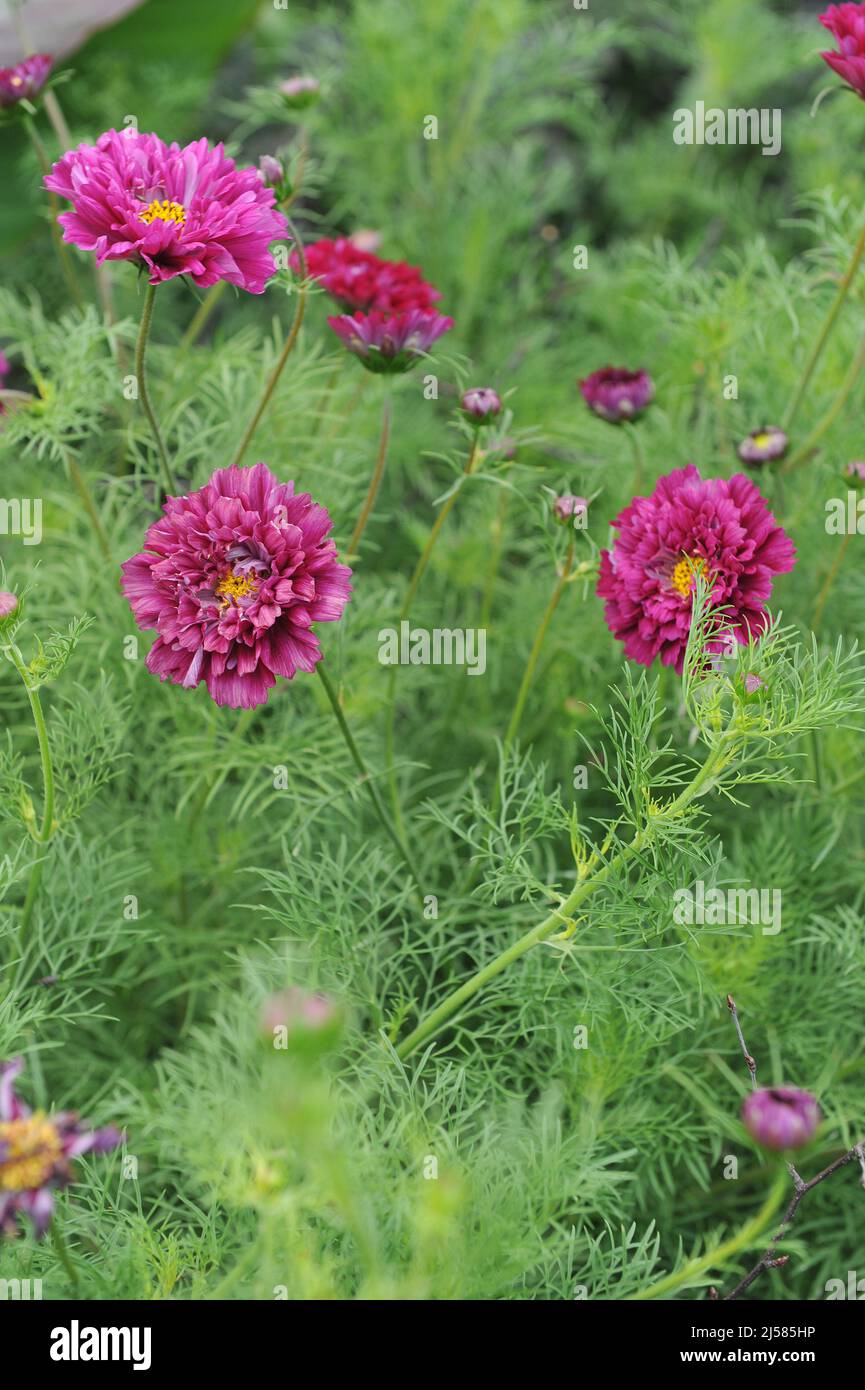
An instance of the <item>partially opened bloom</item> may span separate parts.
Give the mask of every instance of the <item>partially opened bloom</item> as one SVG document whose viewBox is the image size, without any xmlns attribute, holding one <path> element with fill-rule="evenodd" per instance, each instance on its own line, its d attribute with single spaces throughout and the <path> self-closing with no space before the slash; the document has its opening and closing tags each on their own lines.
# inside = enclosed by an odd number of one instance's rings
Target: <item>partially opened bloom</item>
<svg viewBox="0 0 865 1390">
<path fill-rule="evenodd" d="M 53 56 L 46 54 L 38 54 L 27 58 L 10 68 L 0 68 L 0 110 L 10 109 L 14 107 L 23 99 L 31 101 L 42 89 L 53 65 Z"/>
<path fill-rule="evenodd" d="M 139 626 L 159 633 L 145 663 L 150 672 L 189 689 L 204 681 L 216 704 L 250 708 L 263 704 L 278 675 L 290 680 L 299 671 L 312 672 L 322 655 L 312 624 L 338 620 L 349 597 L 351 570 L 338 562 L 329 513 L 306 494 L 294 494 L 294 483 L 281 484 L 262 462 L 251 468 L 230 467 L 216 472 L 202 489 L 164 503 L 164 516 L 147 529 L 144 551 L 123 563 L 123 588 Z"/>
<path fill-rule="evenodd" d="M 321 90 L 319 80 L 310 75 L 298 75 L 283 81 L 279 85 L 279 90 L 285 104 L 290 110 L 302 110 L 314 104 L 319 98 Z"/>
<path fill-rule="evenodd" d="M 563 494 L 556 497 L 553 504 L 553 513 L 556 520 L 563 525 L 570 523 L 575 518 L 585 519 L 588 509 L 588 500 L 581 496 L 570 494 Z"/>
<path fill-rule="evenodd" d="M 18 1214 L 30 1218 L 38 1238 L 45 1233 L 53 1212 L 55 1190 L 68 1184 L 73 1177 L 72 1160 L 88 1151 L 105 1152 L 122 1143 L 122 1134 L 112 1126 L 93 1131 L 84 1128 L 74 1113 L 49 1114 L 31 1110 L 15 1094 L 14 1083 L 23 1068 L 23 1059 L 17 1058 L 0 1065 L 0 1231 L 8 1235 L 16 1235 Z"/>
<path fill-rule="evenodd" d="M 453 326 L 453 319 L 438 314 L 434 309 L 415 309 L 402 313 L 390 315 L 377 311 L 328 317 L 328 323 L 350 351 L 356 354 L 369 370 L 379 373 L 399 373 L 410 369 L 418 358 L 428 351 L 434 342 Z"/>
<path fill-rule="evenodd" d="M 596 414 L 611 423 L 618 423 L 635 418 L 646 409 L 654 394 L 654 385 L 648 373 L 643 368 L 635 371 L 608 366 L 595 371 L 579 382 L 580 390 L 589 408 Z"/>
<path fill-rule="evenodd" d="M 774 1087 L 754 1091 L 746 1097 L 742 1107 L 742 1120 L 752 1137 L 765 1147 L 776 1151 L 799 1148 L 808 1142 L 815 1132 L 820 1119 L 820 1111 L 816 1099 L 807 1091 L 789 1087 Z"/>
<path fill-rule="evenodd" d="M 492 420 L 501 412 L 502 404 L 501 399 L 496 391 L 491 388 L 471 388 L 463 394 L 460 402 L 462 411 L 473 420 L 480 423 L 484 423 Z"/>
<path fill-rule="evenodd" d="M 60 216 L 65 241 L 96 252 L 97 263 L 113 259 L 130 260 L 145 268 L 151 285 L 185 274 L 201 288 L 224 280 L 252 293 L 262 293 L 276 268 L 269 244 L 284 235 L 288 224 L 275 205 L 275 195 L 254 168 L 238 169 L 219 144 L 212 149 L 203 138 L 184 147 L 166 144 L 157 135 L 109 130 L 93 145 L 83 144 L 61 157 L 44 181 L 47 188 L 72 202 L 73 210 Z"/>
<path fill-rule="evenodd" d="M 785 432 L 776 426 L 766 425 L 753 430 L 740 444 L 737 451 L 740 459 L 748 465 L 757 467 L 783 457 L 788 447 L 788 438 Z"/>
<path fill-rule="evenodd" d="M 821 52 L 821 56 L 832 69 L 861 97 L 865 97 L 865 4 L 857 3 L 831 4 L 827 11 L 819 17 L 822 25 L 833 34 L 838 46 L 838 51 Z"/>
<path fill-rule="evenodd" d="M 15 614 L 19 605 L 19 601 L 16 595 L 8 591 L 0 590 L 0 623 L 5 622 L 5 620 Z"/>
<path fill-rule="evenodd" d="M 431 308 L 441 297 L 440 292 L 423 278 L 420 268 L 403 261 L 398 262 L 384 259 L 363 248 L 355 237 L 333 239 L 324 238 L 307 246 L 305 252 L 308 274 L 321 284 L 323 288 L 347 310 L 380 311 L 388 313 Z M 291 267 L 297 271 L 301 265 L 296 250 L 290 257 Z"/>
<path fill-rule="evenodd" d="M 775 519 L 753 481 L 740 473 L 729 479 L 703 479 L 691 463 L 659 479 L 651 497 L 636 497 L 612 523 L 619 531 L 611 551 L 602 551 L 597 592 L 605 601 L 605 617 L 611 631 L 624 645 L 627 657 L 648 666 L 657 658 L 681 674 L 691 621 L 693 593 L 698 572 L 709 586 L 709 603 L 723 611 L 725 632 L 706 644 L 708 652 L 726 651 L 731 633 L 741 645 L 764 632 L 768 619 L 765 603 L 771 595 L 774 576 L 791 570 L 796 558 L 792 542 Z"/>
</svg>

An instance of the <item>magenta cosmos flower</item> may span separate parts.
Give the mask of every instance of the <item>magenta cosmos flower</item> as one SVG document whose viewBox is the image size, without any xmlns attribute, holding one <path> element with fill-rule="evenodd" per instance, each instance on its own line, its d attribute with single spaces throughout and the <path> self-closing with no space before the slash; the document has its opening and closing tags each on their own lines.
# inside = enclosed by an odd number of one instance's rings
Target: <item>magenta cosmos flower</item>
<svg viewBox="0 0 865 1390">
<path fill-rule="evenodd" d="M 642 369 L 631 371 L 627 369 L 608 366 L 595 371 L 579 382 L 580 390 L 590 410 L 612 424 L 635 418 L 648 406 L 654 395 L 654 385 L 648 373 Z"/>
<path fill-rule="evenodd" d="M 367 369 L 377 373 L 399 373 L 410 369 L 418 358 L 427 353 L 434 342 L 453 326 L 453 319 L 438 314 L 435 310 L 414 309 L 403 313 L 390 315 L 377 311 L 328 317 L 328 323 L 349 350 L 356 354 Z"/>
<path fill-rule="evenodd" d="M 32 100 L 41 90 L 53 65 L 53 56 L 45 54 L 38 54 L 27 58 L 11 68 L 0 68 L 0 109 L 12 108 L 23 99 Z"/>
<path fill-rule="evenodd" d="M 657 658 L 681 674 L 690 626 L 695 574 L 700 572 L 710 585 L 710 602 L 725 612 L 726 628 L 742 645 L 763 632 L 767 622 L 766 602 L 771 595 L 773 576 L 793 569 L 795 555 L 794 545 L 775 519 L 754 483 L 741 473 L 729 479 L 703 479 L 691 463 L 659 479 L 651 497 L 636 497 L 612 523 L 619 531 L 611 551 L 602 551 L 597 593 L 605 602 L 605 617 L 611 631 L 624 645 L 627 657 L 648 666 Z M 722 651 L 727 646 L 722 633 L 717 642 L 708 643 L 708 651 Z"/>
<path fill-rule="evenodd" d="M 276 266 L 269 245 L 286 233 L 286 220 L 276 208 L 274 191 L 265 185 L 256 169 L 239 170 L 220 145 L 211 149 L 204 138 L 186 146 L 166 145 L 157 135 L 111 130 L 101 136 L 95 146 L 83 144 L 64 155 L 44 180 L 47 188 L 72 202 L 73 210 L 60 216 L 65 241 L 95 252 L 98 264 L 111 259 L 130 260 L 147 269 L 150 284 L 155 285 L 179 275 L 186 275 L 201 288 L 224 280 L 252 293 L 262 293 Z"/>
<path fill-rule="evenodd" d="M 753 1138 L 765 1147 L 776 1151 L 799 1148 L 808 1142 L 815 1132 L 820 1119 L 820 1111 L 816 1099 L 807 1091 L 787 1086 L 756 1090 L 747 1096 L 742 1107 L 743 1123 Z"/>
<path fill-rule="evenodd" d="M 356 239 L 342 237 L 335 240 L 321 239 L 305 248 L 308 273 L 348 311 L 380 311 L 388 314 L 414 309 L 429 309 L 441 298 L 440 292 L 424 280 L 420 268 L 406 263 L 382 259 L 360 245 Z M 294 251 L 289 262 L 296 272 L 300 269 L 299 255 Z"/>
<path fill-rule="evenodd" d="M 144 551 L 123 563 L 123 588 L 140 628 L 157 630 L 158 636 L 147 658 L 147 669 L 164 679 L 191 689 L 203 681 L 217 705 L 251 708 L 264 703 L 278 675 L 291 680 L 298 670 L 311 672 L 322 656 L 312 623 L 338 620 L 349 597 L 351 570 L 338 562 L 329 513 L 305 494 L 294 494 L 294 483 L 280 484 L 263 462 L 249 468 L 220 469 L 200 491 L 166 501 L 163 517 L 147 530 Z"/>
<path fill-rule="evenodd" d="M 23 1059 L 17 1058 L 0 1065 L 0 1230 L 9 1235 L 16 1235 L 16 1216 L 20 1214 L 30 1218 L 38 1238 L 47 1230 L 53 1211 L 55 1190 L 68 1184 L 73 1175 L 71 1161 L 89 1151 L 106 1152 L 122 1142 L 122 1134 L 112 1126 L 91 1132 L 81 1127 L 74 1113 L 49 1114 L 31 1110 L 15 1095 L 14 1081 L 23 1069 Z"/>
<path fill-rule="evenodd" d="M 843 3 L 839 5 L 830 5 L 827 11 L 819 17 L 822 25 L 833 34 L 838 46 L 838 51 L 821 52 L 821 56 L 832 69 L 861 97 L 865 97 L 865 3 Z"/>
<path fill-rule="evenodd" d="M 785 432 L 776 426 L 766 425 L 751 431 L 740 444 L 737 451 L 739 458 L 749 466 L 758 467 L 781 458 L 786 452 L 788 445 L 788 438 Z"/>
</svg>

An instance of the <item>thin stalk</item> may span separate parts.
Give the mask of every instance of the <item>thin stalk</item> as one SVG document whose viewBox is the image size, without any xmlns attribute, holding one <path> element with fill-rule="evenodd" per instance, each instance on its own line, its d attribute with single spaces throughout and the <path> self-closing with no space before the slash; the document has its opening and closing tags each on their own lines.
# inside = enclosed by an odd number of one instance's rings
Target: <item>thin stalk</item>
<svg viewBox="0 0 865 1390">
<path fill-rule="evenodd" d="M 414 570 L 403 602 L 398 621 L 398 627 L 409 617 L 411 607 L 431 557 L 434 546 L 446 519 L 454 505 L 466 479 L 474 472 L 479 456 L 479 431 L 476 430 L 459 485 L 455 488 L 440 509 Z M 405 828 L 395 771 L 394 741 L 395 731 L 395 701 L 396 667 L 390 669 L 386 702 L 386 762 L 392 808 L 395 822 L 401 835 L 405 838 Z"/>
<path fill-rule="evenodd" d="M 48 196 L 51 213 L 51 233 L 61 270 L 75 305 L 81 309 L 85 303 L 70 256 L 62 237 L 58 218 L 61 212 L 60 204 L 56 194 L 48 189 Z M 49 175 L 51 167 L 45 147 L 31 118 L 27 116 L 25 123 L 39 162 L 43 175 Z"/>
<path fill-rule="evenodd" d="M 113 566 L 114 560 L 108 537 L 97 510 L 92 494 L 85 478 L 79 467 L 74 455 L 71 450 L 64 450 L 64 456 L 71 479 L 92 524 L 98 543 L 107 562 Z"/>
<path fill-rule="evenodd" d="M 651 840 L 651 830 L 647 827 L 636 832 L 631 841 L 610 860 L 600 864 L 596 855 L 594 869 L 590 866 L 563 903 L 451 994 L 419 1024 L 396 1049 L 397 1056 L 402 1060 L 442 1027 L 454 1014 L 489 982 L 558 930 L 613 873 L 624 866 Z M 690 783 L 667 807 L 656 813 L 656 817 L 670 820 L 677 818 L 723 768 L 731 755 L 727 747 L 728 735 L 724 735 Z"/>
<path fill-rule="evenodd" d="M 782 428 L 788 433 L 836 321 L 865 251 L 865 224 L 863 224 L 847 269 L 838 286 L 836 294 L 822 328 L 809 353 L 802 375 L 783 419 Z"/>
<path fill-rule="evenodd" d="M 785 1169 L 780 1167 L 762 1207 L 742 1228 L 736 1235 L 689 1262 L 680 1270 L 663 1278 L 632 1296 L 632 1301 L 643 1301 L 663 1296 L 702 1275 L 709 1269 L 721 1268 L 731 1257 L 749 1246 L 768 1226 L 781 1205 L 787 1188 L 787 1177 Z"/>
<path fill-rule="evenodd" d="M 146 381 L 145 364 L 145 353 L 151 326 L 156 287 L 148 284 L 145 295 L 135 354 L 135 371 L 141 402 L 148 419 L 159 453 L 164 478 L 168 492 L 173 495 L 177 495 L 178 489 L 168 457 L 163 438 L 149 398 Z"/>
<path fill-rule="evenodd" d="M 572 569 L 575 551 L 575 538 L 571 536 L 564 564 L 537 632 L 522 679 L 513 711 L 504 738 L 504 748 L 508 750 L 517 735 L 529 689 L 531 685 L 544 640 L 551 621 L 560 601 Z"/>
<path fill-rule="evenodd" d="M 324 663 L 319 661 L 316 666 L 316 672 L 321 680 L 351 757 L 361 775 L 361 779 L 367 789 L 378 819 L 397 850 L 408 871 L 413 883 L 422 896 L 422 891 L 418 877 L 410 859 L 405 845 L 397 833 L 387 813 L 377 788 L 353 738 L 341 707 L 337 693 L 324 667 Z"/>
<path fill-rule="evenodd" d="M 293 322 L 280 354 L 268 378 L 260 400 L 252 417 L 236 449 L 231 462 L 233 466 L 239 466 L 245 455 L 256 429 L 268 406 L 287 360 L 296 343 L 304 317 L 307 295 L 307 265 L 303 243 L 291 219 L 286 218 L 288 227 L 296 247 L 300 263 L 301 282 Z"/>
<path fill-rule="evenodd" d="M 811 622 L 811 630 L 816 633 L 827 601 L 840 569 L 851 538 L 852 532 L 848 531 L 845 535 L 842 543 L 838 550 L 836 557 L 817 598 Z"/>
<path fill-rule="evenodd" d="M 179 344 L 179 353 L 184 354 L 193 346 L 226 289 L 228 282 L 221 280 L 211 287 L 203 298 Z"/>
<path fill-rule="evenodd" d="M 43 786 L 43 809 L 40 830 L 31 829 L 32 838 L 41 846 L 47 845 L 53 835 L 54 827 L 55 788 L 52 758 L 46 724 L 37 687 L 31 684 L 23 657 L 16 644 L 12 643 L 2 648 L 19 675 L 27 693 L 39 745 Z M 19 940 L 23 948 L 29 928 L 41 881 L 45 856 L 39 858 L 31 869 L 21 922 Z"/>
<path fill-rule="evenodd" d="M 632 494 L 638 495 L 643 485 L 645 469 L 645 456 L 638 428 L 626 422 L 623 426 L 629 440 L 634 459 L 634 470 L 632 480 Z"/>
<path fill-rule="evenodd" d="M 496 515 L 492 528 L 492 550 L 489 568 L 485 584 L 480 621 L 480 628 L 487 629 L 490 625 L 495 587 L 497 581 L 503 548 L 510 494 L 507 488 L 501 487 L 499 496 Z"/>
<path fill-rule="evenodd" d="M 383 397 L 380 437 L 375 466 L 363 505 L 348 546 L 347 558 L 350 563 L 358 556 L 360 543 L 375 502 L 385 470 L 391 427 L 392 411 L 392 402 L 390 388 L 386 384 Z"/>
<path fill-rule="evenodd" d="M 800 446 L 789 455 L 779 471 L 783 473 L 789 472 L 800 462 L 809 456 L 811 452 L 835 421 L 843 408 L 858 379 L 865 364 L 865 337 L 863 337 L 842 383 L 829 410 Z"/>
<path fill-rule="evenodd" d="M 69 1277 L 74 1294 L 77 1295 L 79 1288 L 79 1277 L 71 1258 L 65 1240 L 55 1219 L 51 1227 L 51 1239 L 61 1264 Z"/>
</svg>

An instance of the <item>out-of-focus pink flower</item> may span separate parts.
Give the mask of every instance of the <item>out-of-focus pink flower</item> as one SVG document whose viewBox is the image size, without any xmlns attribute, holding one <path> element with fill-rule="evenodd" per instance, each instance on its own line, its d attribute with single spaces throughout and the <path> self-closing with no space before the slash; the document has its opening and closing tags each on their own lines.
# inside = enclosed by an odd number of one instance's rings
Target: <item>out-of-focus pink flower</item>
<svg viewBox="0 0 865 1390">
<path fill-rule="evenodd" d="M 742 1107 L 743 1123 L 754 1139 L 765 1147 L 777 1151 L 802 1147 L 813 1137 L 820 1119 L 820 1111 L 816 1099 L 807 1091 L 788 1087 L 776 1087 L 754 1091 L 746 1097 Z"/>
<path fill-rule="evenodd" d="M 53 65 L 53 56 L 46 54 L 38 54 L 27 58 L 12 67 L 0 69 L 0 110 L 14 107 L 23 99 L 31 101 L 41 90 Z"/>
<path fill-rule="evenodd" d="M 463 412 L 476 422 L 487 422 L 493 419 L 501 412 L 502 404 L 501 399 L 496 391 L 491 388 L 471 388 L 463 394 L 461 401 L 461 408 Z"/>
<path fill-rule="evenodd" d="M 321 90 L 319 80 L 310 75 L 298 75 L 283 81 L 279 85 L 279 91 L 287 107 L 292 110 L 302 110 L 314 104 L 318 100 Z"/>
<path fill-rule="evenodd" d="M 8 591 L 0 590 L 0 623 L 3 622 L 17 611 L 19 605 L 19 601 L 16 595 Z"/>
<path fill-rule="evenodd" d="M 788 447 L 788 438 L 785 432 L 776 426 L 766 425 L 753 430 L 740 444 L 737 451 L 740 459 L 749 466 L 758 467 L 783 457 Z"/>
<path fill-rule="evenodd" d="M 822 52 L 821 56 L 832 69 L 861 97 L 865 97 L 865 4 L 857 3 L 832 4 L 819 18 L 821 24 L 833 34 L 839 50 Z"/>
<path fill-rule="evenodd" d="M 362 228 L 352 233 L 349 239 L 361 252 L 374 253 L 379 249 L 382 239 L 381 234 L 378 230 Z"/>
<path fill-rule="evenodd" d="M 747 673 L 744 678 L 744 689 L 748 695 L 752 695 L 765 686 L 764 680 L 754 673 Z"/>
<path fill-rule="evenodd" d="M 430 309 L 414 309 L 402 313 L 390 315 L 377 311 L 328 317 L 328 323 L 350 351 L 356 354 L 368 369 L 377 373 L 399 373 L 410 369 L 417 359 L 429 350 L 434 342 L 453 326 L 453 320 Z"/>
<path fill-rule="evenodd" d="M 230 467 L 216 472 L 203 489 L 165 502 L 163 517 L 148 528 L 143 552 L 124 562 L 122 586 L 139 626 L 159 633 L 146 661 L 147 668 L 161 678 L 191 689 L 203 681 L 218 705 L 251 708 L 265 703 L 278 675 L 289 680 L 299 671 L 312 672 L 322 655 L 312 624 L 339 619 L 350 594 L 350 569 L 338 562 L 329 513 L 306 494 L 294 494 L 294 483 L 281 484 L 262 462 L 251 468 Z"/>
<path fill-rule="evenodd" d="M 741 645 L 764 632 L 768 618 L 765 604 L 771 595 L 774 576 L 792 569 L 796 559 L 793 543 L 775 519 L 753 481 L 740 473 L 729 479 L 703 479 L 692 463 L 659 479 L 651 497 L 636 497 L 612 523 L 620 530 L 611 551 L 602 551 L 597 592 L 605 601 L 605 617 L 611 631 L 624 645 L 627 657 L 648 666 L 657 658 L 681 674 L 690 627 L 695 577 L 699 572 L 710 586 L 709 602 L 723 611 L 724 633 L 707 645 L 710 652 L 725 651 L 731 633 Z"/>
<path fill-rule="evenodd" d="M 844 474 L 845 479 L 855 487 L 865 487 L 865 461 L 852 461 L 845 465 Z"/>
<path fill-rule="evenodd" d="M 643 368 L 635 371 L 607 366 L 592 373 L 579 381 L 580 390 L 589 408 L 596 414 L 611 423 L 618 423 L 635 418 L 645 410 L 654 396 L 654 385 L 648 373 Z"/>
<path fill-rule="evenodd" d="M 569 523 L 576 516 L 584 516 L 587 512 L 589 503 L 586 498 L 571 494 L 558 495 L 553 504 L 553 512 L 557 521 L 564 525 Z"/>
<path fill-rule="evenodd" d="M 354 311 L 394 313 L 412 309 L 430 309 L 441 297 L 440 292 L 423 279 L 420 269 L 407 263 L 385 260 L 360 247 L 355 239 L 342 237 L 335 240 L 324 238 L 305 247 L 308 274 L 347 310 Z M 289 262 L 296 272 L 301 268 L 298 254 L 293 251 Z"/>
<path fill-rule="evenodd" d="M 281 162 L 272 155 L 266 154 L 259 158 L 259 172 L 266 185 L 274 187 L 280 184 L 285 176 L 285 171 Z"/>
<path fill-rule="evenodd" d="M 212 149 L 203 138 L 184 147 L 165 144 L 157 135 L 112 130 L 100 136 L 95 146 L 83 144 L 64 155 L 44 180 L 46 187 L 73 203 L 73 210 L 60 216 L 65 241 L 96 252 L 97 263 L 113 259 L 130 260 L 146 268 L 153 286 L 179 275 L 187 275 L 201 288 L 224 280 L 252 293 L 262 293 L 276 268 L 269 244 L 286 233 L 286 218 L 274 207 L 275 193 L 264 184 L 256 168 L 238 169 L 219 144 Z"/>
<path fill-rule="evenodd" d="M 17 1058 L 0 1064 L 0 1231 L 14 1237 L 17 1229 L 16 1217 L 20 1214 L 31 1220 L 37 1237 L 41 1237 L 48 1227 L 53 1211 L 55 1190 L 68 1184 L 73 1177 L 72 1160 L 88 1151 L 105 1152 L 122 1143 L 122 1134 L 113 1126 L 94 1131 L 83 1128 L 74 1113 L 48 1114 L 30 1109 L 15 1095 L 14 1082 L 23 1069 L 23 1059 Z"/>
</svg>

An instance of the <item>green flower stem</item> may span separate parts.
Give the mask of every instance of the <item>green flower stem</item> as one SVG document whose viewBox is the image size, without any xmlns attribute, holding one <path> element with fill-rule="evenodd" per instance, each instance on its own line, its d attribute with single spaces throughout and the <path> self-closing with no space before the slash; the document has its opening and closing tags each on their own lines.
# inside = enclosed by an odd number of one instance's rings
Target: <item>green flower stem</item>
<svg viewBox="0 0 865 1390">
<path fill-rule="evenodd" d="M 687 1263 L 682 1269 L 665 1277 L 634 1295 L 630 1301 L 641 1301 L 662 1297 L 686 1283 L 692 1282 L 710 1270 L 722 1268 L 732 1256 L 751 1245 L 768 1227 L 782 1203 L 789 1181 L 785 1168 L 780 1166 L 763 1205 L 753 1218 L 734 1236 Z"/>
<path fill-rule="evenodd" d="M 290 218 L 286 218 L 287 224 L 298 253 L 301 280 L 295 312 L 291 327 L 278 358 L 268 378 L 260 400 L 231 460 L 232 466 L 240 466 L 260 421 L 266 411 L 287 361 L 297 341 L 304 316 L 307 297 L 307 264 L 302 240 Z"/>
<path fill-rule="evenodd" d="M 359 751 L 347 723 L 336 691 L 325 669 L 323 661 L 319 661 L 315 669 L 321 681 L 353 761 L 361 775 L 361 779 L 367 789 L 378 819 L 397 850 L 418 892 L 422 897 L 422 891 L 418 876 L 410 859 L 406 847 L 396 831 L 387 813 L 375 783 Z"/>
<path fill-rule="evenodd" d="M 49 190 L 48 195 L 51 212 L 51 233 L 61 270 L 74 303 L 79 308 L 83 307 L 84 301 L 73 265 L 62 237 L 58 219 L 61 210 L 59 201 L 56 194 Z M 51 167 L 47 153 L 32 118 L 26 117 L 25 123 L 39 162 L 43 175 L 49 175 Z"/>
<path fill-rule="evenodd" d="M 509 490 L 505 487 L 501 487 L 495 517 L 492 528 L 492 549 L 490 563 L 484 590 L 480 622 L 480 628 L 485 629 L 490 627 L 495 588 L 503 550 L 510 496 Z"/>
<path fill-rule="evenodd" d="M 558 606 L 572 570 L 575 551 L 575 540 L 573 535 L 569 542 L 564 564 L 537 632 L 522 679 L 515 704 L 504 739 L 504 748 L 509 749 L 518 732 L 525 704 L 546 634 L 553 616 Z"/>
<path fill-rule="evenodd" d="M 70 477 L 92 524 L 100 548 L 109 565 L 114 566 L 114 560 L 109 540 L 96 507 L 91 491 L 74 455 L 71 450 L 64 450 L 64 456 Z"/>
<path fill-rule="evenodd" d="M 863 338 L 829 410 L 800 446 L 792 452 L 784 462 L 778 472 L 787 473 L 807 458 L 840 414 L 865 365 L 865 336 Z"/>
<path fill-rule="evenodd" d="M 800 380 L 788 407 L 782 423 L 782 428 L 788 433 L 842 307 L 865 252 L 865 224 L 863 224 L 847 269 L 839 284 L 834 300 L 821 330 L 810 351 Z"/>
<path fill-rule="evenodd" d="M 594 854 L 582 872 L 574 889 L 563 903 L 449 996 L 420 1023 L 395 1050 L 402 1061 L 428 1038 L 438 1032 L 451 1017 L 483 987 L 539 944 L 567 925 L 574 913 L 614 872 L 623 867 L 652 840 L 652 824 L 651 820 L 610 860 L 602 863 L 599 854 Z M 724 734 L 688 786 L 668 805 L 654 812 L 653 820 L 671 821 L 682 815 L 693 800 L 704 792 L 730 759 L 729 734 Z"/>
<path fill-rule="evenodd" d="M 410 615 L 411 607 L 431 557 L 434 546 L 446 520 L 466 480 L 475 470 L 479 456 L 479 430 L 475 430 L 471 448 L 459 483 L 453 490 L 439 511 L 411 577 L 398 620 L 398 628 Z M 386 762 L 391 802 L 395 822 L 402 838 L 405 839 L 405 828 L 395 770 L 395 704 L 396 666 L 392 666 L 389 675 L 386 703 Z"/>
<path fill-rule="evenodd" d="M 178 350 L 180 354 L 184 354 L 193 346 L 212 314 L 227 287 L 227 281 L 220 280 L 207 291 L 192 318 L 181 340 Z"/>
<path fill-rule="evenodd" d="M 31 683 L 23 657 L 17 645 L 12 643 L 2 648 L 19 675 L 27 693 L 39 745 L 43 783 L 43 811 L 40 829 L 31 829 L 32 838 L 41 846 L 47 845 L 54 832 L 55 785 L 50 746 L 38 688 Z M 20 941 L 22 946 L 27 936 L 41 881 L 45 857 L 40 857 L 32 867 L 20 926 Z"/>
<path fill-rule="evenodd" d="M 386 383 L 383 398 L 380 437 L 375 466 L 364 502 L 349 543 L 346 558 L 349 563 L 353 563 L 359 552 L 359 546 L 374 505 L 384 473 L 386 463 L 391 427 L 392 408 L 390 387 Z"/>
<path fill-rule="evenodd" d="M 163 438 L 149 398 L 146 381 L 145 364 L 145 354 L 151 326 L 156 289 L 153 285 L 148 284 L 146 289 L 135 353 L 135 371 L 141 402 L 148 419 L 159 453 L 165 484 L 168 492 L 173 495 L 178 495 L 178 489 L 168 457 Z"/>
</svg>

